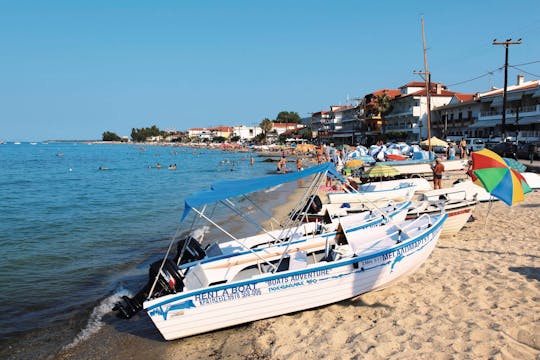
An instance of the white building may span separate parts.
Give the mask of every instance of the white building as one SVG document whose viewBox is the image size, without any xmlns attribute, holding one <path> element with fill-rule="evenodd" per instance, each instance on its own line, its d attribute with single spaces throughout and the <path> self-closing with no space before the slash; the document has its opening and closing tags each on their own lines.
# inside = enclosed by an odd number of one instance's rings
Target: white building
<svg viewBox="0 0 540 360">
<path fill-rule="evenodd" d="M 400 94 L 391 101 L 392 109 L 388 114 L 384 115 L 383 131 L 386 133 L 391 132 L 407 132 L 409 140 L 418 140 L 427 138 L 428 134 L 428 128 L 427 123 L 428 119 L 427 94 L 426 88 L 424 82 L 411 82 L 399 88 Z M 431 83 L 430 96 L 430 110 L 447 104 L 456 96 L 460 96 L 461 94 L 447 90 L 446 86 L 440 83 Z"/>
<path fill-rule="evenodd" d="M 251 140 L 263 132 L 261 128 L 257 126 L 250 126 L 240 125 L 238 126 L 234 126 L 233 129 L 233 136 L 239 136 L 241 140 Z"/>
</svg>

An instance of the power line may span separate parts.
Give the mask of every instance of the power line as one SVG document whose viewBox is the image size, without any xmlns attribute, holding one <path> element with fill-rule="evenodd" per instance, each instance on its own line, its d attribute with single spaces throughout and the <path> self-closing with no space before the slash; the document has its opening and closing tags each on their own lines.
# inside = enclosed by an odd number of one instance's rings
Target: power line
<svg viewBox="0 0 540 360">
<path fill-rule="evenodd" d="M 540 75 L 537 75 L 526 71 L 515 66 L 511 65 L 509 65 L 509 66 L 522 72 L 535 77 L 540 78 Z"/>
<path fill-rule="evenodd" d="M 510 66 L 520 66 L 533 64 L 538 63 L 540 63 L 540 60 L 536 60 L 538 61 L 535 61 L 524 63 L 512 65 Z"/>
<path fill-rule="evenodd" d="M 487 72 L 481 75 L 474 77 L 470 79 L 447 85 L 449 87 L 459 85 L 473 81 L 484 77 L 489 75 L 493 75 L 494 72 L 500 70 L 501 70 L 505 67 L 502 66 Z"/>
</svg>

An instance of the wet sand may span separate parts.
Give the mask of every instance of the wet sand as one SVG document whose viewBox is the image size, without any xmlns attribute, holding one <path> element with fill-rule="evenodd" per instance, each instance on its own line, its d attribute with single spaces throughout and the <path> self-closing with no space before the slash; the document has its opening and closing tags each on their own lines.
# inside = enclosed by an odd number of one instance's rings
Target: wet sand
<svg viewBox="0 0 540 360">
<path fill-rule="evenodd" d="M 104 318 L 105 325 L 99 332 L 86 341 L 54 357 L 65 359 L 121 358 L 126 359 L 176 359 L 180 358 L 195 359 L 304 359 L 323 358 L 334 359 L 357 358 L 382 359 L 540 359 L 540 192 L 527 194 L 525 202 L 509 207 L 501 202 L 493 202 L 486 222 L 489 203 L 480 204 L 475 211 L 474 218 L 461 232 L 452 237 L 441 238 L 432 255 L 416 273 L 383 290 L 366 294 L 328 306 L 255 322 L 227 329 L 168 342 L 163 340 L 146 315 L 142 314 L 127 322 L 118 320 L 111 314 Z M 291 208 L 287 203 L 275 208 L 277 218 L 284 218 Z M 450 180 L 445 180 L 445 186 L 450 186 Z M 298 198 L 297 192 L 291 196 Z"/>
</svg>

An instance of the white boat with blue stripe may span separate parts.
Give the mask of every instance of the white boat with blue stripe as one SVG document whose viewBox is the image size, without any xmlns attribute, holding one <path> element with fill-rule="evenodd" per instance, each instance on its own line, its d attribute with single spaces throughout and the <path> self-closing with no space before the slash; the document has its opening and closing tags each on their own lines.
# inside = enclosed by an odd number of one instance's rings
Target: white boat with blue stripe
<svg viewBox="0 0 540 360">
<path fill-rule="evenodd" d="M 383 288 L 414 271 L 423 264 L 435 247 L 447 214 L 434 216 L 422 216 L 417 219 L 396 223 L 389 222 L 375 227 L 355 229 L 354 225 L 345 227 L 340 224 L 335 232 L 324 232 L 307 237 L 289 237 L 287 242 L 281 242 L 243 251 L 196 259 L 198 250 L 191 248 L 192 241 L 181 241 L 177 255 L 172 259 L 168 257 L 172 244 L 163 260 L 152 265 L 150 270 L 151 280 L 139 294 L 116 307 L 120 314 L 131 316 L 130 311 L 144 308 L 165 339 L 171 340 L 261 319 L 321 306 L 354 297 L 366 292 Z M 207 218 L 204 209 L 207 204 L 243 194 L 235 190 L 212 190 L 186 199 L 186 216 L 191 210 L 225 232 L 220 225 Z M 332 167 L 312 172 L 315 188 L 332 172 Z M 248 192 L 257 191 L 263 183 L 268 185 L 268 178 L 258 185 L 244 186 Z M 282 178 L 291 174 L 273 176 Z"/>
</svg>

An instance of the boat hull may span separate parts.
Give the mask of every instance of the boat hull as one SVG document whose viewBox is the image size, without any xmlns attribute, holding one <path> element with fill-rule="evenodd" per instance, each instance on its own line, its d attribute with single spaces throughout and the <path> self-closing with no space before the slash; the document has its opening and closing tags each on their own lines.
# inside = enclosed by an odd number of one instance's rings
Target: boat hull
<svg viewBox="0 0 540 360">
<path fill-rule="evenodd" d="M 476 204 L 471 204 L 452 209 L 446 209 L 445 212 L 447 213 L 448 217 L 443 226 L 441 233 L 441 237 L 451 236 L 456 234 L 464 227 L 467 222 L 471 217 Z M 435 215 L 441 212 L 438 210 L 426 211 L 420 212 L 416 212 L 413 210 L 408 213 L 406 219 L 407 220 L 415 219 L 424 214 Z"/>
<path fill-rule="evenodd" d="M 435 247 L 446 216 L 441 216 L 435 224 L 420 235 L 411 238 L 399 243 L 384 244 L 379 241 L 380 250 L 375 250 L 363 255 L 309 265 L 304 269 L 258 275 L 249 280 L 191 290 L 185 293 L 169 295 L 144 302 L 144 307 L 152 320 L 165 339 L 170 340 L 262 319 L 317 307 L 348 299 L 367 292 L 383 288 L 413 272 L 423 264 Z M 384 241 L 392 241 L 389 237 Z"/>
<path fill-rule="evenodd" d="M 331 192 L 327 194 L 329 203 L 343 203 L 366 202 L 373 202 L 386 200 L 403 201 L 407 201 L 411 199 L 416 190 L 416 186 L 412 185 L 410 186 L 400 187 L 393 189 L 389 189 L 377 191 L 355 192 Z"/>
</svg>

